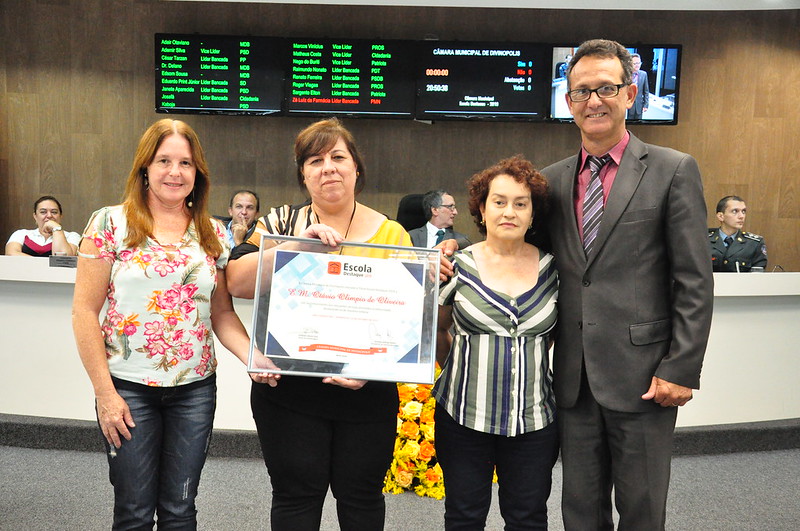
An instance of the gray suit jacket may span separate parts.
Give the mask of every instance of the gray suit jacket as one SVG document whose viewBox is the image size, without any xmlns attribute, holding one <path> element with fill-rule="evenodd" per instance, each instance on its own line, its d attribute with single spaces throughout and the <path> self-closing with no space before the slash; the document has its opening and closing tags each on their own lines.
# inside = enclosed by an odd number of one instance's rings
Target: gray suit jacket
<svg viewBox="0 0 800 531">
<path fill-rule="evenodd" d="M 701 367 L 709 334 L 713 300 L 713 279 L 706 240 L 706 210 L 698 165 L 691 156 L 667 148 L 645 144 L 632 135 L 610 192 L 591 256 L 585 256 L 575 217 L 574 192 L 580 156 L 571 157 L 543 169 L 551 185 L 550 235 L 560 279 L 559 298 L 559 320 L 554 352 L 554 387 L 559 408 L 575 405 L 580 386 L 582 357 L 585 361 L 587 378 L 597 402 L 611 410 L 640 413 L 658 405 L 640 398 L 648 390 L 653 376 L 691 388 L 698 388 Z"/>
<path fill-rule="evenodd" d="M 645 107 L 649 107 L 649 81 L 646 71 L 640 70 L 638 75 L 637 84 L 638 91 L 632 107 L 628 112 L 628 118 L 635 117 L 640 120 Z"/>
<path fill-rule="evenodd" d="M 427 247 L 427 232 L 426 225 L 418 228 L 410 230 L 408 233 L 411 238 L 413 247 Z M 471 243 L 467 236 L 461 233 L 454 231 L 451 227 L 445 229 L 444 240 L 451 239 L 456 239 L 460 250 L 471 245 Z"/>
</svg>

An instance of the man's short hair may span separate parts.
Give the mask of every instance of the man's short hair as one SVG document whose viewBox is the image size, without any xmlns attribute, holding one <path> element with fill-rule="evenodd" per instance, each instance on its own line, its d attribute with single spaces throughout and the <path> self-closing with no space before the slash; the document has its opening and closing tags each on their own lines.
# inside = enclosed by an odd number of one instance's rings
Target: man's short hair
<svg viewBox="0 0 800 531">
<path fill-rule="evenodd" d="M 257 194 L 253 191 L 246 189 L 242 189 L 235 192 L 231 197 L 229 205 L 232 209 L 234 202 L 235 198 L 237 195 L 246 193 L 251 195 L 255 198 L 256 206 L 256 212 L 260 212 L 260 200 Z"/>
<path fill-rule="evenodd" d="M 437 189 L 425 193 L 422 200 L 423 211 L 427 214 L 427 219 L 430 220 L 433 216 L 432 208 L 439 208 L 442 204 L 443 195 L 448 194 L 448 192 L 442 189 Z"/>
<path fill-rule="evenodd" d="M 734 201 L 745 202 L 741 197 L 734 195 L 729 195 L 722 198 L 717 204 L 716 209 L 716 213 L 724 213 L 727 207 L 728 201 Z"/>
<path fill-rule="evenodd" d="M 593 56 L 605 58 L 619 58 L 623 70 L 622 83 L 629 85 L 632 83 L 633 69 L 631 55 L 626 48 L 619 43 L 615 41 L 603 39 L 594 39 L 583 42 L 573 56 L 569 64 L 566 75 L 567 75 L 568 87 L 571 72 L 577 62 L 582 58 L 586 56 Z"/>
</svg>

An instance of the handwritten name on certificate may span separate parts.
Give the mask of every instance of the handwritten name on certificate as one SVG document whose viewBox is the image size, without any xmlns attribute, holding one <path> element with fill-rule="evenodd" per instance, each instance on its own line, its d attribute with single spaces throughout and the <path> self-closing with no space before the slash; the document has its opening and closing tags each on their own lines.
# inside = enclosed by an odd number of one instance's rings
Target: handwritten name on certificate
<svg viewBox="0 0 800 531">
<path fill-rule="evenodd" d="M 345 364 L 341 375 L 362 378 L 395 381 L 407 381 L 419 367 L 423 324 L 424 282 L 425 268 L 423 264 L 410 261 L 355 256 L 276 250 L 270 294 L 267 330 L 267 356 L 282 356 Z"/>
</svg>

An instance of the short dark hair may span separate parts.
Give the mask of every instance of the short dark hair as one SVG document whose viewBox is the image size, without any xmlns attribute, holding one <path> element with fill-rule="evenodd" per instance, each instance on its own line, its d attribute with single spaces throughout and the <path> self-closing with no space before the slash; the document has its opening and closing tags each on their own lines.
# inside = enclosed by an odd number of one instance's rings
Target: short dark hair
<svg viewBox="0 0 800 531">
<path fill-rule="evenodd" d="M 570 61 L 566 75 L 569 88 L 570 86 L 570 75 L 576 63 L 582 58 L 586 56 L 593 56 L 605 58 L 618 58 L 623 68 L 622 83 L 629 85 L 632 83 L 632 79 L 633 69 L 631 55 L 626 48 L 616 41 L 601 39 L 594 39 L 583 42 L 575 53 Z"/>
<path fill-rule="evenodd" d="M 511 176 L 516 182 L 529 186 L 531 194 L 531 201 L 534 217 L 532 231 L 538 231 L 545 222 L 548 205 L 548 184 L 546 178 L 536 170 L 532 163 L 519 154 L 500 161 L 496 164 L 477 173 L 468 181 L 469 209 L 480 232 L 486 235 L 486 229 L 481 215 L 480 207 L 485 205 L 492 179 L 502 174 Z"/>
<path fill-rule="evenodd" d="M 260 212 L 260 200 L 258 195 L 254 191 L 247 189 L 240 189 L 233 193 L 231 197 L 229 207 L 233 207 L 235 197 L 240 194 L 244 194 L 244 193 L 252 195 L 256 201 L 256 212 Z"/>
<path fill-rule="evenodd" d="M 53 196 L 49 195 L 45 195 L 37 199 L 34 204 L 33 210 L 34 214 L 37 210 L 40 203 L 49 200 L 55 202 L 58 206 L 60 214 L 63 214 L 63 209 L 61 203 Z"/>
<path fill-rule="evenodd" d="M 297 180 L 300 187 L 307 192 L 302 171 L 305 161 L 311 157 L 332 149 L 339 139 L 343 140 L 355 163 L 357 171 L 355 187 L 355 195 L 359 194 L 364 188 L 366 180 L 366 169 L 351 132 L 343 126 L 337 118 L 330 118 L 313 123 L 301 131 L 297 136 L 294 150 L 297 169 Z"/>
<path fill-rule="evenodd" d="M 431 219 L 433 215 L 432 209 L 440 207 L 442 205 L 443 195 L 447 194 L 450 195 L 448 192 L 442 189 L 437 189 L 425 193 L 422 200 L 423 211 L 427 214 L 427 219 Z"/>
<path fill-rule="evenodd" d="M 724 213 L 727 207 L 728 201 L 734 201 L 745 202 L 741 197 L 734 195 L 729 195 L 722 198 L 717 204 L 716 209 L 716 213 Z"/>
</svg>

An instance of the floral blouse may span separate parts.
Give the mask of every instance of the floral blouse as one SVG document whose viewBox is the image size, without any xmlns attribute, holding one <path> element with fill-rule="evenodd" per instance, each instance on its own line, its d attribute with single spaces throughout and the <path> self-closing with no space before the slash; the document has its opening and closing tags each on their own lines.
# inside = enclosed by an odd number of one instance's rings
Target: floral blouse
<svg viewBox="0 0 800 531">
<path fill-rule="evenodd" d="M 200 244 L 192 221 L 179 244 L 172 246 L 163 246 L 149 237 L 143 247 L 127 248 L 123 242 L 128 230 L 122 205 L 101 208 L 93 214 L 84 232 L 84 237 L 91 238 L 99 250 L 99 256 L 112 264 L 107 296 L 106 314 L 101 326 L 110 372 L 116 378 L 152 386 L 178 386 L 201 380 L 213 374 L 217 364 L 211 327 L 211 298 L 216 287 L 217 268 L 225 268 L 230 250 L 225 242 L 225 229 L 221 223 L 212 218 L 212 224 L 223 246 L 223 254 L 216 259 L 206 254 Z"/>
</svg>

